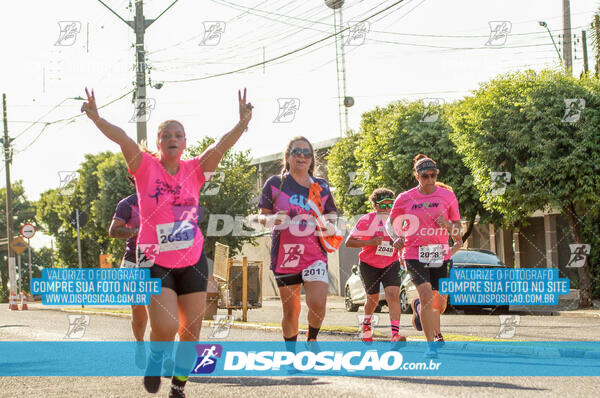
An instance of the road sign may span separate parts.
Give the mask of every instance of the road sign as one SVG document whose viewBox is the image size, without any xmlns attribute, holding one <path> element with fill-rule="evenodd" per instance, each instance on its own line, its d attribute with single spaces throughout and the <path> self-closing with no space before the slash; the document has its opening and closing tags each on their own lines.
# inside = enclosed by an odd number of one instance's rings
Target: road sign
<svg viewBox="0 0 600 398">
<path fill-rule="evenodd" d="M 87 222 L 87 215 L 84 211 L 79 211 L 79 227 L 82 228 Z M 77 221 L 76 216 L 77 210 L 73 210 L 73 211 L 70 216 L 70 221 L 71 225 L 75 228 L 77 228 Z"/>
<path fill-rule="evenodd" d="M 21 235 L 25 238 L 29 239 L 33 237 L 34 236 L 36 232 L 36 228 L 32 224 L 26 223 L 21 228 Z"/>
<path fill-rule="evenodd" d="M 28 246 L 26 242 L 20 236 L 16 238 L 10 243 L 11 248 L 19 255 L 23 253 L 27 248 Z"/>
</svg>

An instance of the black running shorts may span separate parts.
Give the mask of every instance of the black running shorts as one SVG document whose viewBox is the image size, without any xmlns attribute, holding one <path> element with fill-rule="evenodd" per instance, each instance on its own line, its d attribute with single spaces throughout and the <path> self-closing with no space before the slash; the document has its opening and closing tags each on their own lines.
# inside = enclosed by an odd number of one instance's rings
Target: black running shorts
<svg viewBox="0 0 600 398">
<path fill-rule="evenodd" d="M 390 286 L 401 286 L 400 269 L 400 264 L 398 260 L 383 268 L 378 268 L 361 261 L 359 265 L 360 274 L 367 294 L 378 294 L 380 290 L 379 286 L 381 282 L 384 288 Z"/>
<path fill-rule="evenodd" d="M 418 260 L 412 259 L 406 259 L 405 262 L 407 269 L 411 276 L 414 285 L 417 286 L 427 282 L 431 284 L 433 290 L 439 290 L 439 278 L 448 278 L 448 270 L 452 264 L 452 260 L 450 259 L 443 262 L 441 266 L 437 267 L 426 266 L 427 264 L 419 262 Z"/>
<path fill-rule="evenodd" d="M 162 288 L 169 288 L 176 292 L 178 296 L 198 292 L 206 292 L 208 283 L 208 264 L 206 255 L 204 250 L 203 250 L 198 262 L 190 266 L 179 268 L 166 268 L 156 264 L 150 268 L 150 273 L 152 278 L 160 278 L 162 281 Z"/>
</svg>

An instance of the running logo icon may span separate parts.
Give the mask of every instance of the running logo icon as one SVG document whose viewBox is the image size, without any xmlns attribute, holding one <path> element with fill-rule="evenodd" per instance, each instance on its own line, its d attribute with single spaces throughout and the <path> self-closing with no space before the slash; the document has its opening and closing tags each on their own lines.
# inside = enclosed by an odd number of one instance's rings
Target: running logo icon
<svg viewBox="0 0 600 398">
<path fill-rule="evenodd" d="M 222 346 L 218 344 L 199 344 L 195 346 L 198 356 L 196 360 L 195 366 L 191 372 L 193 374 L 206 374 L 214 372 L 217 363 L 217 359 L 222 356 Z"/>
<path fill-rule="evenodd" d="M 273 123 L 291 123 L 295 119 L 296 113 L 299 109 L 300 101 L 298 98 L 277 98 L 278 103 L 279 113 Z"/>
<path fill-rule="evenodd" d="M 566 123 L 576 123 L 578 122 L 585 107 L 586 103 L 585 99 L 579 98 L 577 99 L 564 99 L 565 105 L 565 112 L 562 121 Z"/>
<path fill-rule="evenodd" d="M 69 328 L 64 338 L 67 339 L 79 339 L 83 337 L 86 329 L 90 322 L 90 319 L 89 315 L 68 315 L 69 324 Z"/>
<path fill-rule="evenodd" d="M 156 101 L 152 98 L 147 98 L 145 99 L 136 99 L 134 102 L 135 106 L 134 107 L 134 112 L 132 117 L 129 121 L 129 123 L 146 122 L 150 119 L 151 110 L 155 109 Z"/>
<path fill-rule="evenodd" d="M 222 36 L 225 31 L 226 22 L 220 21 L 203 21 L 204 31 L 204 36 L 202 40 L 199 44 L 199 46 L 215 46 L 219 44 Z"/>
<path fill-rule="evenodd" d="M 298 266 L 301 257 L 304 253 L 305 248 L 303 244 L 283 244 L 284 253 L 284 257 L 281 266 L 283 268 L 293 268 Z"/>
<path fill-rule="evenodd" d="M 214 315 L 213 318 L 214 320 L 211 326 L 213 329 L 209 337 L 211 339 L 223 339 L 228 337 L 230 332 L 231 327 L 233 324 L 234 319 L 233 315 Z"/>
<path fill-rule="evenodd" d="M 440 108 L 444 103 L 444 100 L 441 98 L 424 98 L 423 101 L 425 108 L 422 116 L 421 117 L 420 122 L 427 123 L 433 123 L 439 120 Z"/>
<path fill-rule="evenodd" d="M 225 176 L 224 172 L 203 172 L 206 182 L 203 186 L 200 195 L 205 196 L 213 196 L 218 194 L 220 190 L 221 185 L 224 181 Z"/>
<path fill-rule="evenodd" d="M 76 42 L 77 34 L 81 32 L 81 22 L 77 21 L 58 21 L 60 31 L 59 36 L 57 40 L 54 45 L 57 46 L 72 46 Z"/>
<path fill-rule="evenodd" d="M 352 21 L 348 23 L 349 29 L 348 28 L 349 35 L 345 45 L 358 46 L 364 44 L 366 38 L 366 34 L 370 31 L 370 24 L 366 21 Z"/>
<path fill-rule="evenodd" d="M 149 268 L 153 266 L 158 255 L 159 251 L 159 244 L 137 244 L 137 266 L 141 268 Z"/>
<path fill-rule="evenodd" d="M 76 181 L 78 177 L 78 171 L 58 171 L 59 181 L 59 189 L 64 191 L 62 193 L 69 194 L 73 193 L 76 184 L 69 184 L 73 181 Z"/>
<path fill-rule="evenodd" d="M 511 172 L 490 172 L 491 181 L 491 185 L 490 196 L 498 196 L 504 194 L 507 186 L 511 179 Z"/>
<path fill-rule="evenodd" d="M 349 187 L 347 195 L 350 196 L 357 196 L 364 195 L 364 184 L 360 183 L 358 176 L 363 176 L 363 173 L 350 172 L 348 173 L 349 179 Z M 360 178 L 360 180 L 368 180 L 369 177 L 365 175 L 366 178 Z"/>
<path fill-rule="evenodd" d="M 500 339 L 508 339 L 513 338 L 516 332 L 516 328 L 520 325 L 520 315 L 499 315 L 500 324 L 500 328 L 498 333 L 495 338 Z"/>
<path fill-rule="evenodd" d="M 512 23 L 508 21 L 489 21 L 490 31 L 490 35 L 488 40 L 485 44 L 485 46 L 494 47 L 501 47 L 505 45 L 507 40 L 508 35 L 511 31 L 512 27 Z"/>
<path fill-rule="evenodd" d="M 588 255 L 590 255 L 591 245 L 587 244 L 570 244 L 569 246 L 571 251 L 571 255 L 569 261 L 566 266 L 566 268 L 580 268 L 584 266 Z"/>
</svg>

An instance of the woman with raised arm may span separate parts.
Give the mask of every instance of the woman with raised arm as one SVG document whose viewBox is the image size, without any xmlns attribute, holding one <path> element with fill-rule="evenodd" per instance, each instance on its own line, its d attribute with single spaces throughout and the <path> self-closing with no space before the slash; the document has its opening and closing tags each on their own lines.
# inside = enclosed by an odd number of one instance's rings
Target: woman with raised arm
<svg viewBox="0 0 600 398">
<path fill-rule="evenodd" d="M 161 342 L 173 342 L 177 332 L 181 341 L 198 341 L 205 305 L 208 272 L 206 264 L 201 259 L 204 238 L 197 224 L 200 187 L 205 183 L 205 173 L 215 171 L 224 153 L 234 145 L 247 127 L 252 115 L 252 105 L 246 102 L 246 90 L 241 94 L 238 90 L 239 122 L 217 142 L 206 149 L 200 156 L 187 160 L 180 159 L 186 147 L 186 137 L 183 125 L 175 120 L 167 120 L 159 125 L 157 140 L 158 154 L 154 155 L 145 151 L 120 128 L 99 117 L 94 92 L 90 94 L 86 88 L 87 100 L 81 108 L 104 135 L 120 146 L 130 173 L 134 175 L 140 215 L 140 225 L 137 241 L 137 261 L 139 267 L 150 267 L 151 278 L 162 278 L 162 289 L 160 295 L 153 295 L 148 309 L 151 327 L 151 351 L 144 378 L 144 386 L 148 392 L 155 393 L 160 389 L 160 375 L 165 347 Z M 196 355 L 180 345 L 175 358 L 176 366 L 169 397 L 185 397 L 184 388 Z"/>
</svg>

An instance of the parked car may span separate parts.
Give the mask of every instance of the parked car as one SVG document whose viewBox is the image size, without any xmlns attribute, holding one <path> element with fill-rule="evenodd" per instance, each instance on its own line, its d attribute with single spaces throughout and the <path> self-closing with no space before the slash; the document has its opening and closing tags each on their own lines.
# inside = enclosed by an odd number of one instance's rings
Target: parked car
<svg viewBox="0 0 600 398">
<path fill-rule="evenodd" d="M 357 312 L 360 306 L 366 304 L 366 296 L 363 283 L 358 269 L 358 265 L 353 265 L 352 269 L 352 273 L 346 282 L 345 287 L 345 307 L 348 312 Z M 412 311 L 410 305 L 413 298 L 418 297 L 416 289 L 410 280 L 410 275 L 406 272 L 402 270 L 399 272 L 403 287 L 405 285 L 404 281 L 409 279 L 405 289 L 401 289 L 400 298 L 401 309 L 402 313 L 409 313 Z M 374 312 L 380 312 L 383 305 L 387 305 L 383 286 L 380 282 L 379 303 Z"/>
<path fill-rule="evenodd" d="M 503 268 L 506 266 L 502 262 L 493 252 L 482 249 L 461 249 L 452 256 L 453 264 L 453 268 Z M 359 307 L 365 304 L 366 298 L 363 284 L 358 269 L 358 265 L 352 266 L 352 273 L 346 282 L 345 287 L 345 306 L 347 311 L 352 312 L 358 311 Z M 400 299 L 401 309 L 403 314 L 412 312 L 410 304 L 414 298 L 419 296 L 408 272 L 401 271 L 401 278 Z M 382 284 L 380 284 L 380 288 L 379 303 L 376 312 L 380 312 L 383 305 L 387 305 Z M 472 305 L 460 305 L 453 308 L 467 311 L 480 310 L 486 306 Z M 509 306 L 496 306 L 494 309 L 498 311 L 507 311 Z"/>
</svg>

